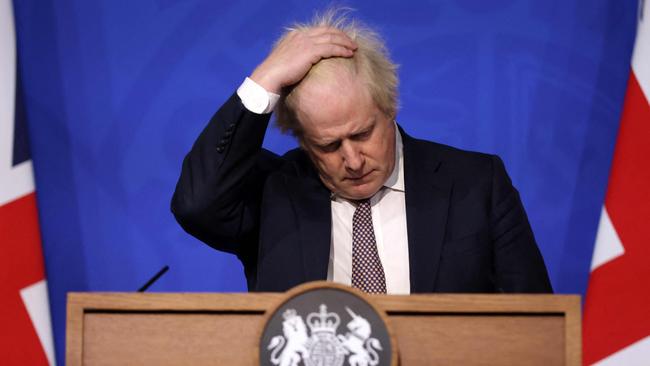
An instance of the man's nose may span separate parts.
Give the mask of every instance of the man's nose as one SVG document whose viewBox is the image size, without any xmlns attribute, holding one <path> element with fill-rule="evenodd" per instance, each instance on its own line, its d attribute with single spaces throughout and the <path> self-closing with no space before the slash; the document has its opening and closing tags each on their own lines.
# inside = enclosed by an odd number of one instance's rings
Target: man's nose
<svg viewBox="0 0 650 366">
<path fill-rule="evenodd" d="M 354 172 L 358 172 L 362 171 L 365 160 L 358 146 L 353 143 L 347 142 L 343 142 L 341 148 L 345 166 L 348 171 Z"/>
</svg>

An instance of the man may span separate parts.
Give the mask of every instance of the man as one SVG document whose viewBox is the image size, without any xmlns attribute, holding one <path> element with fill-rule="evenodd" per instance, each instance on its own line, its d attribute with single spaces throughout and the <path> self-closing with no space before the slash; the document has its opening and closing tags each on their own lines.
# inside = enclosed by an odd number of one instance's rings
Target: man
<svg viewBox="0 0 650 366">
<path fill-rule="evenodd" d="M 185 159 L 172 204 L 173 213 L 185 230 L 213 247 L 236 254 L 242 262 L 251 291 L 283 291 L 303 282 L 328 279 L 374 293 L 406 294 L 424 292 L 551 292 L 548 275 L 517 192 L 512 186 L 499 157 L 468 152 L 410 137 L 395 123 L 397 104 L 397 68 L 389 59 L 382 40 L 374 32 L 331 11 L 307 25 L 299 25 L 283 35 L 269 55 L 214 116 Z M 260 147 L 274 106 L 280 128 L 296 136 L 301 147 L 280 157 Z"/>
</svg>

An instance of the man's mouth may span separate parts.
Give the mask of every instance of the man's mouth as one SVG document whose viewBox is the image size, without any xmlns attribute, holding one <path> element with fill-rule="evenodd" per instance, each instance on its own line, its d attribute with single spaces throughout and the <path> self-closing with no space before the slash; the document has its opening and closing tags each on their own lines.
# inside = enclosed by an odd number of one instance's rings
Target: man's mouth
<svg viewBox="0 0 650 366">
<path fill-rule="evenodd" d="M 347 180 L 358 181 L 362 180 L 368 176 L 374 171 L 372 170 L 371 170 L 366 173 L 362 175 L 354 177 L 348 177 L 346 178 Z"/>
</svg>

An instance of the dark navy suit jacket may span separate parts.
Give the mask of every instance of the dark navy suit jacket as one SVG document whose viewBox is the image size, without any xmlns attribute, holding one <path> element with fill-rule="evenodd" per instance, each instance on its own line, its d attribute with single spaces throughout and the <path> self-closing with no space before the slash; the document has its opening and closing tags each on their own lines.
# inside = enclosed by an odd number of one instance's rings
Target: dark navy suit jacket
<svg viewBox="0 0 650 366">
<path fill-rule="evenodd" d="M 172 212 L 185 230 L 214 248 L 236 254 L 243 264 L 250 291 L 283 291 L 307 281 L 326 280 L 331 238 L 330 192 L 322 183 L 307 155 L 299 149 L 290 151 L 281 157 L 261 148 L 270 115 L 257 115 L 246 110 L 235 93 L 218 111 L 201 134 L 184 160 L 181 174 L 172 201 Z M 405 191 L 411 286 L 411 293 L 438 292 L 552 292 L 547 272 L 517 191 L 512 185 L 501 160 L 496 156 L 470 152 L 410 137 L 400 129 L 403 141 Z"/>
</svg>

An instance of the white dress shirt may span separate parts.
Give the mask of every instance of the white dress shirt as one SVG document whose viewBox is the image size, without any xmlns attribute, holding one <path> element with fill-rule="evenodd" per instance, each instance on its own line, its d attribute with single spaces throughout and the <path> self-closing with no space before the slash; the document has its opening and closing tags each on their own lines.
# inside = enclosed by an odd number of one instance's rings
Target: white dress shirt
<svg viewBox="0 0 650 366">
<path fill-rule="evenodd" d="M 370 198 L 373 225 L 379 257 L 383 266 L 386 280 L 387 294 L 410 294 L 408 239 L 406 217 L 402 143 L 400 134 L 396 127 L 395 165 L 393 171 L 378 193 Z M 338 197 L 334 197 L 331 202 L 332 224 L 332 233 L 328 274 L 328 280 L 347 285 L 351 285 L 352 266 L 352 220 L 356 206 L 348 200 Z"/>
<path fill-rule="evenodd" d="M 393 171 L 381 189 L 370 200 L 373 225 L 378 252 L 385 273 L 387 294 L 410 294 L 410 282 L 408 240 L 405 200 L 403 156 L 402 139 L 396 127 L 395 163 Z M 327 280 L 351 286 L 352 258 L 352 219 L 356 206 L 348 200 L 333 195 L 331 201 L 332 226 L 331 243 Z M 262 87 L 247 77 L 237 91 L 244 105 L 249 111 L 260 114 L 271 112 L 279 99 L 279 95 L 268 92 Z"/>
</svg>

